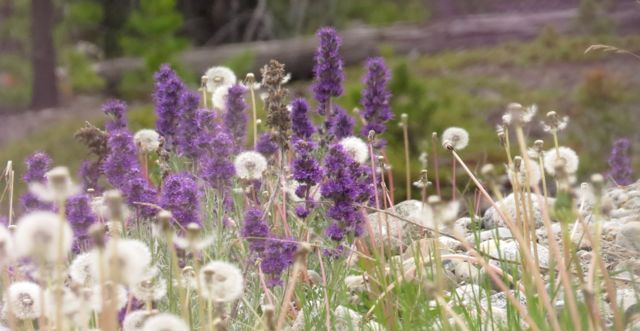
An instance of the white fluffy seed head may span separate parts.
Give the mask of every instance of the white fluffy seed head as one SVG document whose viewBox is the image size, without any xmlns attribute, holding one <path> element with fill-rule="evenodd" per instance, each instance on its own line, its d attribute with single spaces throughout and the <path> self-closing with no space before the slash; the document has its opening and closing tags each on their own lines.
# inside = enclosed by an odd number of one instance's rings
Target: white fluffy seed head
<svg viewBox="0 0 640 331">
<path fill-rule="evenodd" d="M 8 288 L 5 297 L 3 308 L 4 313 L 10 311 L 13 316 L 20 320 L 30 320 L 38 318 L 40 315 L 42 310 L 41 295 L 41 289 L 39 285 L 35 283 L 27 281 L 19 281 L 11 284 Z"/>
<path fill-rule="evenodd" d="M 243 289 L 243 280 L 241 271 L 235 265 L 222 261 L 211 261 L 200 270 L 200 279 L 201 289 L 200 294 L 204 299 L 215 302 L 230 302 L 237 299 L 242 295 Z"/>
<path fill-rule="evenodd" d="M 229 87 L 232 85 L 227 85 L 225 86 L 221 86 L 214 91 L 211 96 L 211 100 L 213 108 L 215 109 L 222 110 L 226 110 L 226 100 L 228 93 Z"/>
<path fill-rule="evenodd" d="M 146 320 L 155 315 L 155 312 L 151 312 L 145 309 L 141 309 L 128 313 L 123 321 L 123 331 L 139 331 L 143 330 Z"/>
<path fill-rule="evenodd" d="M 219 88 L 223 86 L 227 86 L 232 85 L 236 83 L 236 76 L 232 70 L 226 67 L 220 66 L 215 66 L 210 68 L 205 72 L 206 82 L 206 86 L 207 92 L 212 94 Z"/>
<path fill-rule="evenodd" d="M 469 141 L 469 134 L 465 129 L 457 127 L 449 127 L 443 132 L 442 137 L 442 143 L 443 147 L 447 148 L 451 147 L 455 150 L 459 150 L 463 149 L 468 145 Z"/>
<path fill-rule="evenodd" d="M 68 168 L 60 166 L 52 169 L 45 174 L 46 179 L 46 183 L 33 182 L 29 184 L 29 190 L 40 200 L 48 202 L 54 202 L 63 201 L 67 198 L 81 192 L 81 187 L 73 183 Z"/>
<path fill-rule="evenodd" d="M 174 315 L 167 313 L 161 313 L 148 318 L 144 323 L 143 331 L 189 331 L 189 327 L 185 321 Z"/>
<path fill-rule="evenodd" d="M 12 235 L 5 226 L 0 225 L 0 268 L 9 264 L 14 260 L 15 256 L 15 249 Z"/>
<path fill-rule="evenodd" d="M 47 211 L 37 211 L 26 215 L 19 219 L 14 235 L 16 247 L 16 252 L 19 257 L 30 257 L 38 261 L 42 259 L 48 262 L 53 262 L 58 261 L 59 244 L 61 245 L 64 256 L 59 258 L 65 258 L 71 249 L 73 238 L 73 232 L 69 224 L 61 219 L 57 214 Z M 60 227 L 62 227 L 62 238 L 60 235 Z"/>
<path fill-rule="evenodd" d="M 242 179 L 249 180 L 258 180 L 262 178 L 262 173 L 266 170 L 267 166 L 267 161 L 265 157 L 261 154 L 257 152 L 251 151 L 246 151 L 237 155 L 234 161 L 234 165 L 237 176 Z"/>
<path fill-rule="evenodd" d="M 59 288 L 53 287 L 51 288 L 47 288 L 44 293 L 44 306 L 43 304 L 44 315 L 51 320 L 55 320 L 57 307 L 57 296 L 61 294 L 56 292 L 61 290 L 62 301 L 61 310 L 62 308 L 62 313 L 66 318 L 70 318 L 81 309 L 81 303 L 73 292 L 68 287 Z"/>
<path fill-rule="evenodd" d="M 121 239 L 109 241 L 104 249 L 103 258 L 105 264 L 106 272 L 113 275 L 114 281 L 126 285 L 132 285 L 139 281 L 144 277 L 145 273 L 151 262 L 151 255 L 149 249 L 143 242 L 133 239 Z M 99 279 L 100 263 L 99 259 L 92 259 L 91 268 L 91 272 L 93 279 Z"/>
<path fill-rule="evenodd" d="M 574 174 L 577 172 L 579 165 L 579 158 L 575 151 L 568 147 L 560 146 L 557 151 L 555 148 L 548 150 L 544 153 L 544 166 L 545 170 L 548 174 L 553 175 L 556 173 L 556 168 L 560 167 L 565 174 L 570 175 Z"/>
<path fill-rule="evenodd" d="M 528 158 L 528 168 L 526 163 L 523 160 L 516 171 L 511 170 L 513 169 L 508 169 L 508 176 L 512 186 L 516 180 L 518 184 L 521 187 L 525 185 L 532 187 L 536 186 L 540 181 L 542 177 L 540 169 L 538 163 Z"/>
<path fill-rule="evenodd" d="M 153 266 L 148 268 L 142 278 L 131 287 L 131 294 L 136 298 L 144 302 L 157 301 L 163 298 L 167 292 L 167 285 L 165 279 L 160 275 L 157 267 Z"/>
<path fill-rule="evenodd" d="M 87 285 L 92 284 L 94 280 L 92 276 L 91 267 L 94 260 L 97 259 L 97 255 L 92 252 L 87 252 L 79 254 L 75 257 L 71 264 L 69 268 L 69 275 L 72 281 L 80 285 Z"/>
<path fill-rule="evenodd" d="M 144 153 L 152 153 L 158 150 L 160 143 L 160 136 L 155 130 L 149 129 L 143 129 L 136 132 L 134 136 L 134 141 L 139 150 Z"/>
<path fill-rule="evenodd" d="M 353 160 L 361 164 L 365 163 L 369 157 L 369 148 L 367 144 L 360 138 L 353 136 L 342 138 L 339 143 L 347 154 L 351 156 Z"/>
</svg>

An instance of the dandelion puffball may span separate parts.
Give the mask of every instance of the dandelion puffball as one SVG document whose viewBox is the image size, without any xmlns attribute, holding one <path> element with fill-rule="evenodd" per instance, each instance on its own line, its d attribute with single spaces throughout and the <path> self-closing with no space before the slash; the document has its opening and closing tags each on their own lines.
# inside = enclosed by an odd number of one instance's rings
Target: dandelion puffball
<svg viewBox="0 0 640 331">
<path fill-rule="evenodd" d="M 53 202 L 62 201 L 69 197 L 81 192 L 81 187 L 73 183 L 68 168 L 64 167 L 56 167 L 45 173 L 46 183 L 35 182 L 29 183 L 29 191 L 33 194 L 40 200 L 48 202 Z"/>
<path fill-rule="evenodd" d="M 226 67 L 216 66 L 208 69 L 205 73 L 206 85 L 206 91 L 212 94 L 219 88 L 223 86 L 227 86 L 232 85 L 236 83 L 236 76 L 232 70 Z"/>
<path fill-rule="evenodd" d="M 519 164 L 519 168 L 515 172 L 511 169 L 508 169 L 508 176 L 512 186 L 516 180 L 519 186 L 523 186 L 528 183 L 528 187 L 533 187 L 537 185 L 540 181 L 542 177 L 540 169 L 539 164 L 528 158 L 528 164 L 523 161 Z"/>
<path fill-rule="evenodd" d="M 465 129 L 457 127 L 449 127 L 443 132 L 442 137 L 442 143 L 443 147 L 447 148 L 451 148 L 455 150 L 459 150 L 463 149 L 468 145 L 469 141 L 469 134 Z"/>
<path fill-rule="evenodd" d="M 97 256 L 92 252 L 86 252 L 80 254 L 75 257 L 71 264 L 69 268 L 69 275 L 72 281 L 80 285 L 86 285 L 91 283 L 93 279 L 91 273 L 91 265 L 93 261 Z"/>
<path fill-rule="evenodd" d="M 69 224 L 61 219 L 57 214 L 47 211 L 35 211 L 24 216 L 18 220 L 18 224 L 14 234 L 16 248 L 16 252 L 19 257 L 32 257 L 35 261 L 44 260 L 50 262 L 54 262 L 60 259 L 64 259 L 71 249 L 73 238 L 73 232 Z M 63 256 L 59 258 L 58 254 L 60 246 L 62 249 Z"/>
<path fill-rule="evenodd" d="M 160 145 L 160 136 L 155 130 L 149 129 L 143 129 L 136 132 L 134 136 L 134 140 L 135 144 L 141 152 L 148 154 L 157 151 Z"/>
<path fill-rule="evenodd" d="M 14 247 L 13 238 L 10 232 L 4 226 L 0 225 L 0 267 L 8 264 L 13 261 L 14 257 Z"/>
<path fill-rule="evenodd" d="M 167 331 L 190 331 L 189 327 L 185 321 L 174 315 L 166 313 L 161 313 L 148 318 L 144 323 L 143 331 L 160 331 L 158 330 Z"/>
<path fill-rule="evenodd" d="M 234 161 L 234 166 L 237 176 L 242 179 L 249 180 L 258 180 L 262 178 L 262 173 L 266 170 L 267 166 L 267 161 L 265 157 L 261 154 L 257 152 L 251 151 L 246 151 L 237 155 Z"/>
<path fill-rule="evenodd" d="M 41 287 L 35 283 L 27 281 L 19 281 L 11 284 L 8 288 L 5 294 L 5 301 L 3 307 L 3 311 L 7 313 L 9 309 L 14 317 L 20 320 L 29 320 L 38 318 L 40 316 L 42 308 L 41 301 Z"/>
<path fill-rule="evenodd" d="M 544 168 L 548 174 L 553 175 L 556 173 L 556 168 L 560 167 L 565 174 L 570 175 L 576 173 L 578 169 L 579 163 L 579 158 L 575 151 L 567 147 L 562 146 L 557 149 L 553 148 L 548 150 L 544 153 Z"/>
<path fill-rule="evenodd" d="M 116 281 L 128 285 L 132 285 L 143 278 L 151 261 L 151 255 L 147 246 L 142 241 L 131 239 L 121 239 L 109 241 L 104 250 L 104 261 L 107 268 L 107 272 L 114 275 Z M 91 266 L 91 272 L 93 279 L 99 279 L 99 261 L 95 257 Z M 93 252 L 97 257 L 97 252 Z"/>
<path fill-rule="evenodd" d="M 123 321 L 123 331 L 139 331 L 143 330 L 146 320 L 150 317 L 154 315 L 154 313 L 144 309 L 140 309 L 142 310 L 138 310 L 131 312 L 129 312 L 126 316 Z"/>
<path fill-rule="evenodd" d="M 201 295 L 204 299 L 215 302 L 230 302 L 237 299 L 242 295 L 243 289 L 243 280 L 241 271 L 235 265 L 222 261 L 212 261 L 203 267 L 200 272 Z"/>
<path fill-rule="evenodd" d="M 157 267 L 153 266 L 148 268 L 142 278 L 131 287 L 131 294 L 136 298 L 144 302 L 157 301 L 163 298 L 167 292 L 167 285 L 165 279 L 160 275 Z"/>
<path fill-rule="evenodd" d="M 369 154 L 369 149 L 367 144 L 361 139 L 357 137 L 351 136 L 342 139 L 339 143 L 347 154 L 355 161 L 362 164 L 368 160 Z"/>
<path fill-rule="evenodd" d="M 212 94 L 211 99 L 212 105 L 214 109 L 222 110 L 226 110 L 226 100 L 228 95 L 229 87 L 231 87 L 231 85 L 227 85 L 229 86 L 222 86 L 216 89 Z"/>
</svg>

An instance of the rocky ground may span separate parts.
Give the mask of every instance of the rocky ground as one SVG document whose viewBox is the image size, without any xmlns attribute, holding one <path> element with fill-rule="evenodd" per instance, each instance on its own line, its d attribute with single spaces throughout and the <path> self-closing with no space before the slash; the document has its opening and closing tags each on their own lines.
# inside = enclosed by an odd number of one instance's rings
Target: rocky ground
<svg viewBox="0 0 640 331">
<path fill-rule="evenodd" d="M 389 260 L 402 265 L 405 271 L 405 278 L 413 281 L 416 277 L 416 258 L 431 263 L 436 240 L 433 231 L 427 230 L 436 228 L 435 220 L 440 220 L 440 235 L 437 240 L 441 254 L 445 256 L 471 256 L 458 239 L 462 236 L 484 255 L 490 258 L 491 264 L 516 275 L 520 272 L 520 250 L 510 231 L 493 208 L 487 209 L 481 217 L 451 217 L 451 210 L 458 210 L 456 203 L 433 202 L 427 205 L 415 200 L 400 202 L 393 208 L 368 215 L 376 239 L 386 242 L 393 256 Z M 605 190 L 603 198 L 602 253 L 609 272 L 615 283 L 618 303 L 624 312 L 628 330 L 640 330 L 640 307 L 634 286 L 635 280 L 640 274 L 640 181 L 625 187 L 612 187 Z M 505 293 L 498 290 L 495 284 L 488 290 L 481 284 L 487 284 L 487 274 L 484 269 L 461 258 L 443 259 L 443 266 L 447 282 L 445 295 L 458 303 L 479 304 L 482 311 L 487 314 L 490 301 L 491 318 L 486 321 L 505 321 L 507 300 Z M 543 276 L 547 277 L 550 260 L 549 244 L 542 218 L 541 203 L 532 195 L 537 241 L 537 257 Z M 580 223 L 569 224 L 573 243 L 577 248 L 577 256 L 585 272 L 589 270 L 592 259 L 592 245 L 584 234 L 584 227 Z M 588 194 L 578 198 L 578 210 L 586 224 L 594 231 L 593 196 Z M 367 274 L 355 273 L 347 279 L 347 287 L 354 293 L 367 290 Z M 516 217 L 512 194 L 497 202 L 509 216 Z M 552 219 L 551 229 L 561 246 L 561 224 Z M 342 315 L 351 319 L 362 320 L 362 315 L 345 308 Z M 607 323 L 612 323 L 613 316 L 608 306 L 604 306 Z M 559 297 L 555 302 L 558 311 L 565 305 Z M 526 297 L 513 291 L 522 302 L 526 302 Z M 554 199 L 549 199 L 548 207 L 553 207 Z M 380 326 L 368 325 L 372 330 Z M 552 286 L 546 278 L 546 286 Z M 447 218 L 456 220 L 447 223 Z"/>
</svg>

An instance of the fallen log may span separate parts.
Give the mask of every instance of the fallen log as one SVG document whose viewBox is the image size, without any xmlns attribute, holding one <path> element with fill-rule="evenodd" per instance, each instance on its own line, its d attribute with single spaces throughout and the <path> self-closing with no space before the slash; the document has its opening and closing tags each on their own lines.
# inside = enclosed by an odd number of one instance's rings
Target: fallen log
<svg viewBox="0 0 640 331">
<path fill-rule="evenodd" d="M 552 27 L 560 33 L 571 33 L 579 30 L 576 9 L 570 9 L 536 13 L 518 13 L 475 15 L 422 25 L 398 25 L 382 28 L 361 27 L 342 31 L 343 43 L 341 52 L 347 65 L 359 63 L 365 59 L 376 54 L 380 45 L 390 46 L 396 54 L 425 54 L 447 49 L 468 48 L 508 41 L 533 39 L 546 26 Z M 273 58 L 285 63 L 295 79 L 307 78 L 311 75 L 312 65 L 311 59 L 317 42 L 312 36 L 280 40 L 262 41 L 192 49 L 186 51 L 179 56 L 180 61 L 187 69 L 197 73 L 203 72 L 210 66 L 223 63 L 230 59 L 250 52 L 254 60 L 252 70 L 257 73 L 262 65 Z M 141 68 L 144 64 L 140 58 L 127 58 L 109 60 L 96 64 L 95 70 L 110 82 L 118 81 L 124 73 Z M 622 5 L 609 15 L 619 33 L 640 32 L 640 5 L 631 3 L 626 5 Z"/>
</svg>

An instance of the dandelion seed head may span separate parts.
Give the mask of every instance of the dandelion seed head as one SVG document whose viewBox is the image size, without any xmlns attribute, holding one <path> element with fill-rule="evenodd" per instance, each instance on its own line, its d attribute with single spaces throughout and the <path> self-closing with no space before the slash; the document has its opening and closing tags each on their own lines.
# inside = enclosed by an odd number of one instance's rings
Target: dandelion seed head
<svg viewBox="0 0 640 331">
<path fill-rule="evenodd" d="M 226 67 L 220 66 L 215 66 L 208 69 L 205 73 L 206 81 L 205 85 L 208 92 L 212 94 L 221 87 L 225 86 L 229 86 L 235 84 L 237 79 L 235 73 L 230 69 Z"/>
<path fill-rule="evenodd" d="M 142 331 L 145 323 L 147 319 L 155 315 L 157 313 L 155 312 L 142 309 L 127 313 L 123 322 L 123 331 Z"/>
<path fill-rule="evenodd" d="M 469 134 L 465 129 L 457 127 L 449 127 L 443 132 L 442 137 L 442 143 L 443 147 L 447 148 L 451 147 L 455 150 L 462 150 L 468 145 L 469 141 Z"/>
<path fill-rule="evenodd" d="M 67 287 L 62 287 L 62 288 L 54 286 L 46 289 L 44 292 L 44 306 L 43 304 L 44 315 L 51 320 L 55 320 L 57 307 L 57 297 L 59 294 L 62 298 L 61 310 L 63 315 L 68 318 L 73 317 L 74 314 L 78 313 L 81 308 L 80 302 L 72 290 Z"/>
<path fill-rule="evenodd" d="M 361 164 L 364 164 L 368 160 L 369 156 L 369 148 L 367 143 L 366 143 L 360 138 L 354 136 L 350 136 L 342 139 L 339 143 L 342 147 L 345 152 L 355 161 Z"/>
<path fill-rule="evenodd" d="M 267 161 L 265 157 L 261 154 L 257 152 L 251 151 L 246 151 L 237 155 L 234 161 L 234 167 L 236 171 L 237 176 L 242 179 L 249 180 L 258 180 L 262 178 L 263 173 L 267 168 Z"/>
<path fill-rule="evenodd" d="M 138 149 L 144 153 L 152 153 L 158 150 L 160 146 L 160 136 L 155 130 L 149 129 L 143 129 L 136 132 L 133 139 Z"/>
<path fill-rule="evenodd" d="M 64 222 L 57 214 L 46 211 L 37 211 L 28 214 L 19 219 L 17 223 L 18 224 L 14 234 L 16 253 L 19 257 L 30 257 L 36 259 L 43 259 L 50 262 L 58 261 L 58 249 L 60 244 L 62 248 L 64 256 L 62 258 L 66 257 L 71 248 L 73 240 L 73 232 L 68 223 Z M 60 235 L 60 227 L 63 226 L 62 237 Z"/>
<path fill-rule="evenodd" d="M 556 174 L 556 168 L 559 167 L 562 169 L 562 172 L 571 175 L 576 173 L 578 169 L 579 163 L 579 158 L 575 151 L 568 147 L 560 146 L 557 151 L 553 148 L 544 152 L 544 166 L 545 170 L 548 174 L 552 175 Z"/>
<path fill-rule="evenodd" d="M 8 229 L 4 226 L 0 224 L 0 266 L 6 266 L 14 260 L 15 256 L 15 250 L 13 238 L 11 234 Z"/>
<path fill-rule="evenodd" d="M 78 284 L 83 285 L 87 285 L 92 283 L 94 279 L 92 278 L 91 269 L 91 265 L 94 259 L 98 259 L 94 252 L 86 252 L 80 254 L 75 257 L 71 264 L 69 268 L 69 275 L 72 281 Z"/>
<path fill-rule="evenodd" d="M 10 308 L 11 313 L 19 320 L 29 320 L 38 318 L 40 316 L 42 308 L 41 297 L 41 287 L 35 283 L 27 281 L 18 281 L 12 283 L 7 289 L 5 295 L 3 308 L 3 312 L 7 312 L 7 308 Z"/>
<path fill-rule="evenodd" d="M 207 300 L 215 302 L 230 302 L 236 300 L 242 295 L 243 289 L 243 280 L 241 271 L 235 265 L 222 261 L 212 261 L 203 267 L 200 272 L 201 296 Z"/>
<path fill-rule="evenodd" d="M 212 104 L 214 109 L 222 110 L 226 110 L 226 102 L 229 90 L 229 88 L 233 85 L 228 85 L 226 86 L 221 86 L 215 90 L 212 94 L 211 99 Z"/>
<path fill-rule="evenodd" d="M 139 281 L 143 278 L 148 267 L 151 261 L 151 254 L 148 248 L 143 242 L 133 239 L 121 239 L 108 242 L 104 250 L 104 258 L 109 272 L 115 272 L 115 280 L 126 285 L 132 285 Z M 99 263 L 98 259 L 92 259 L 91 271 L 93 279 L 99 279 Z"/>
<path fill-rule="evenodd" d="M 526 186 L 533 187 L 537 185 L 540 181 L 542 177 L 540 169 L 538 163 L 528 158 L 528 163 L 522 160 L 515 166 L 517 167 L 515 171 L 507 166 L 508 178 L 512 185 L 516 183 L 521 187 Z"/>
<path fill-rule="evenodd" d="M 124 286 L 110 282 L 106 282 L 104 286 L 98 285 L 85 289 L 87 290 L 85 294 L 88 298 L 91 309 L 98 313 L 101 312 L 104 307 L 103 305 L 114 307 L 117 311 L 123 308 L 127 305 L 128 299 L 128 294 L 126 289 Z"/>
<path fill-rule="evenodd" d="M 147 268 L 141 279 L 131 286 L 131 294 L 136 298 L 144 302 L 157 301 L 163 298 L 167 293 L 167 285 L 165 280 L 159 272 L 158 267 L 152 266 Z"/>
<path fill-rule="evenodd" d="M 69 197 L 81 192 L 81 187 L 73 183 L 68 168 L 66 167 L 54 167 L 45 174 L 46 182 L 47 183 L 33 182 L 29 184 L 29 191 L 42 201 L 50 202 L 63 201 Z"/>
<path fill-rule="evenodd" d="M 161 313 L 156 315 L 149 317 L 144 324 L 143 331 L 190 331 L 189 327 L 185 321 L 174 315 L 167 313 Z"/>
</svg>

